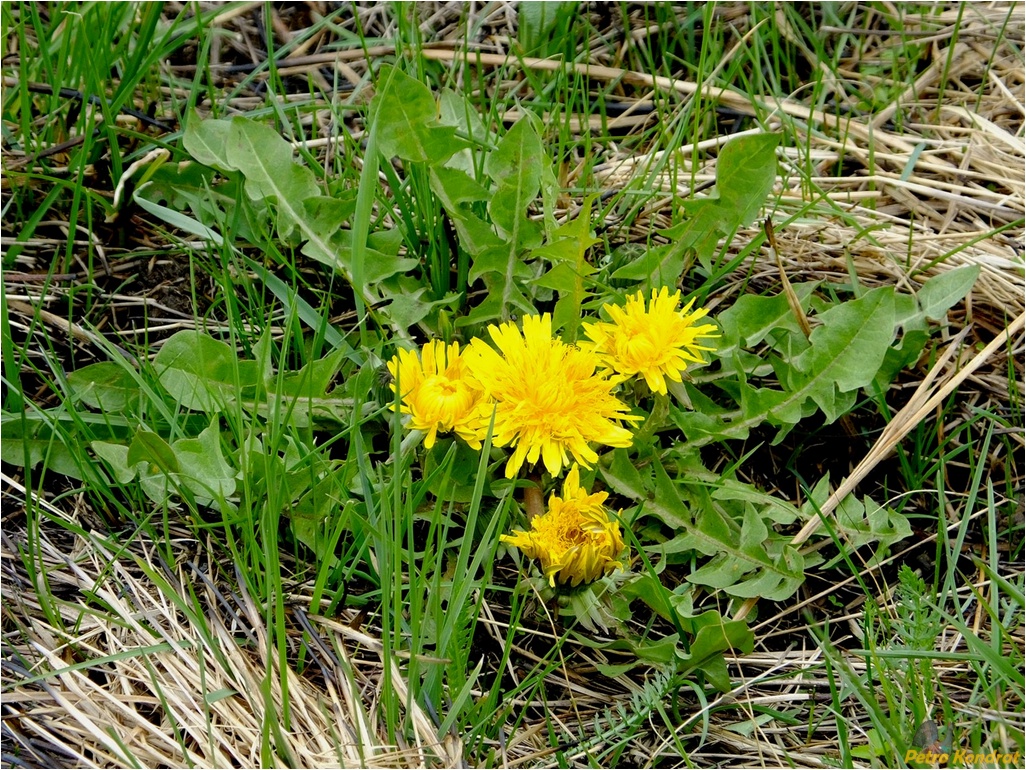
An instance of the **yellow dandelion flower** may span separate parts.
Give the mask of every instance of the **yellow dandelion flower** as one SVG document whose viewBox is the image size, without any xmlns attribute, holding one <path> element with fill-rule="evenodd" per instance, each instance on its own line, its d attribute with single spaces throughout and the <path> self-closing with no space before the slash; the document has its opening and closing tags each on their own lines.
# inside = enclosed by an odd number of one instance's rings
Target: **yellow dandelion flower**
<svg viewBox="0 0 1026 770">
<path fill-rule="evenodd" d="M 453 431 L 475 449 L 480 449 L 487 422 L 482 423 L 486 409 L 483 405 L 484 395 L 480 386 L 470 374 L 456 342 L 446 347 L 443 341 L 433 340 L 425 344 L 419 355 L 416 351 L 402 350 L 386 365 L 393 378 L 391 389 L 395 394 L 397 385 L 401 388 L 401 412 L 411 416 L 408 427 L 426 432 L 425 445 L 429 449 L 434 445 L 437 434 Z"/>
<path fill-rule="evenodd" d="M 467 366 L 495 406 L 493 441 L 496 445 L 515 447 L 504 471 L 507 478 L 513 478 L 525 462 L 536 463 L 540 458 L 549 472 L 555 476 L 570 462 L 568 455 L 587 468 L 599 458 L 589 444 L 596 443 L 616 447 L 626 447 L 632 444 L 632 433 L 614 421 L 639 419 L 628 414 L 630 408 L 610 393 L 613 382 L 597 371 L 601 361 L 596 355 L 552 339 L 550 315 L 524 317 L 522 334 L 513 322 L 489 326 L 488 331 L 500 353 L 480 339 L 473 339 L 466 354 Z"/>
<path fill-rule="evenodd" d="M 694 325 L 709 312 L 705 308 L 690 312 L 694 299 L 679 310 L 680 290 L 671 295 L 665 286 L 659 292 L 654 288 L 646 310 L 643 292 L 627 297 L 626 306 L 604 305 L 614 323 L 584 323 L 584 330 L 603 362 L 623 379 L 639 375 L 644 377 L 652 391 L 662 394 L 667 392 L 665 377 L 678 383 L 689 362 L 704 363 L 701 352 L 714 349 L 698 344 L 699 339 L 718 337 L 712 324 Z"/>
<path fill-rule="evenodd" d="M 608 495 L 604 492 L 590 494 L 579 486 L 579 467 L 574 463 L 563 484 L 563 498 L 551 495 L 548 511 L 532 520 L 530 531 L 516 531 L 510 535 L 502 535 L 500 539 L 520 549 L 527 557 L 539 559 L 545 575 L 553 587 L 556 580 L 576 586 L 584 582 L 591 582 L 623 565 L 617 560 L 625 547 L 618 522 L 610 517 L 603 504 Z"/>
</svg>

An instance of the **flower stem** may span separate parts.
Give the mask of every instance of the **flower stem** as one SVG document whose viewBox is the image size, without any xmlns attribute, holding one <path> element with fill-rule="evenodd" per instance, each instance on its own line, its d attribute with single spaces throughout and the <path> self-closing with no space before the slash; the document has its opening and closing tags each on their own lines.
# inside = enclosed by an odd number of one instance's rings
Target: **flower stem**
<svg viewBox="0 0 1026 770">
<path fill-rule="evenodd" d="M 669 412 L 669 396 L 666 394 L 655 393 L 655 401 L 651 413 L 639 429 L 635 435 L 634 444 L 637 446 L 650 443 L 654 435 L 664 424 Z"/>
<path fill-rule="evenodd" d="M 538 484 L 532 484 L 524 488 L 524 507 L 529 523 L 536 516 L 542 515 L 544 511 L 544 500 L 541 488 Z"/>
</svg>

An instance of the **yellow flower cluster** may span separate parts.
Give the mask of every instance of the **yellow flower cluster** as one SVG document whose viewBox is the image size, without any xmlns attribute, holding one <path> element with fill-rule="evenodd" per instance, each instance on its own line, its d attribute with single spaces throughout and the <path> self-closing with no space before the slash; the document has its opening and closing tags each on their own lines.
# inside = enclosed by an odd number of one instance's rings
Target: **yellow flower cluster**
<svg viewBox="0 0 1026 770">
<path fill-rule="evenodd" d="M 552 338 L 550 315 L 524 317 L 522 333 L 512 322 L 487 328 L 498 351 L 476 337 L 462 354 L 455 342 L 446 350 L 441 342 L 427 342 L 418 358 L 415 352 L 402 351 L 387 365 L 394 378 L 392 390 L 400 389 L 401 411 L 412 416 L 408 426 L 426 432 L 425 446 L 432 447 L 437 433 L 453 431 L 477 449 L 486 435 L 494 413 L 493 444 L 514 447 L 506 468 L 506 478 L 514 478 L 524 464 L 542 462 L 549 473 L 557 477 L 571 458 L 588 467 L 598 458 L 590 443 L 619 447 L 631 446 L 632 433 L 618 423 L 639 419 L 629 414 L 629 407 L 610 393 L 614 384 L 601 369 L 598 355 Z"/>
<path fill-rule="evenodd" d="M 550 314 L 524 317 L 521 330 L 511 322 L 487 327 L 494 346 L 477 337 L 461 352 L 458 343 L 428 342 L 419 353 L 403 350 L 387 364 L 403 414 L 409 415 L 408 427 L 425 432 L 425 446 L 432 447 L 439 433 L 452 432 L 479 450 L 491 426 L 494 445 L 513 448 L 505 469 L 506 478 L 515 478 L 525 463 L 541 463 L 554 478 L 573 463 L 563 485 L 563 497 L 551 496 L 547 513 L 533 518 L 530 531 L 501 536 L 502 540 L 520 549 L 527 557 L 539 559 L 550 584 L 591 582 L 619 567 L 624 544 L 618 524 L 603 507 L 607 493 L 590 494 L 580 486 L 579 465 L 588 468 L 599 458 L 592 446 L 630 447 L 634 434 L 622 424 L 639 420 L 613 392 L 616 385 L 632 377 L 643 377 L 653 392 L 667 394 L 666 379 L 679 383 L 689 363 L 703 363 L 701 340 L 717 337 L 713 324 L 695 325 L 708 311 L 691 311 L 692 302 L 679 309 L 680 291 L 671 295 L 666 288 L 653 290 L 647 306 L 642 291 L 627 298 L 626 306 L 604 305 L 612 321 L 583 324 L 590 343 L 570 345 L 553 338 Z"/>
</svg>

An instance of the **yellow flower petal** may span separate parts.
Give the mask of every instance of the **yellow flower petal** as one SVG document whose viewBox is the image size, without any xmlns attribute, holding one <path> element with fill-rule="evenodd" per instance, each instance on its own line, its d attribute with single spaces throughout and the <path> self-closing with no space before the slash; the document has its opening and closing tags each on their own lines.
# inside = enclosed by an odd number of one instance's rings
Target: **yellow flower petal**
<svg viewBox="0 0 1026 770">
<path fill-rule="evenodd" d="M 457 342 L 447 346 L 441 341 L 430 341 L 422 348 L 419 357 L 415 351 L 402 350 L 386 365 L 393 378 L 391 388 L 394 394 L 400 387 L 401 413 L 411 415 L 407 427 L 426 432 L 425 447 L 430 449 L 434 445 L 438 433 L 454 432 L 478 450 L 486 433 L 490 411 L 481 387 L 467 369 Z"/>
<path fill-rule="evenodd" d="M 499 352 L 480 339 L 473 339 L 465 355 L 466 367 L 496 407 L 493 441 L 497 446 L 512 446 L 514 450 L 506 466 L 506 478 L 514 478 L 525 462 L 535 464 L 540 458 L 549 474 L 558 475 L 571 456 L 577 462 L 588 467 L 597 460 L 597 454 L 589 445 L 594 443 L 617 447 L 630 447 L 633 434 L 618 422 L 639 419 L 629 414 L 629 408 L 609 392 L 614 383 L 598 370 L 601 361 L 596 354 L 552 339 L 551 315 L 524 317 L 522 333 L 513 323 L 489 326 L 488 332 Z"/>
<path fill-rule="evenodd" d="M 502 535 L 500 540 L 518 548 L 526 557 L 538 559 L 545 575 L 553 587 L 557 581 L 574 586 L 595 580 L 622 566 L 618 558 L 625 548 L 618 522 L 610 517 L 603 504 L 607 497 L 605 492 L 590 494 L 579 486 L 579 466 L 574 463 L 564 482 L 562 499 L 553 493 L 546 513 L 533 519 L 530 531 L 516 531 L 509 535 Z"/>
<path fill-rule="evenodd" d="M 678 383 L 689 362 L 704 363 L 701 352 L 714 349 L 699 344 L 699 340 L 718 337 L 712 324 L 694 325 L 708 313 L 704 308 L 691 312 L 694 299 L 679 310 L 680 291 L 670 295 L 667 288 L 653 289 L 647 309 L 642 291 L 629 296 L 625 306 L 604 305 L 613 322 L 584 323 L 585 333 L 605 365 L 623 379 L 641 375 L 654 392 L 666 394 L 666 377 Z"/>
</svg>

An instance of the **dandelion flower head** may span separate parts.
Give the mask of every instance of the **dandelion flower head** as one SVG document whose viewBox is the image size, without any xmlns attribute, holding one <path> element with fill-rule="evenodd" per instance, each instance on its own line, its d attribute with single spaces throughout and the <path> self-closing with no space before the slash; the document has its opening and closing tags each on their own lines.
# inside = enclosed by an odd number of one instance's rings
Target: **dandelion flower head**
<svg viewBox="0 0 1026 770">
<path fill-rule="evenodd" d="M 555 476 L 573 459 L 587 468 L 599 458 L 589 444 L 593 443 L 625 448 L 632 444 L 632 433 L 618 423 L 637 419 L 629 414 L 629 407 L 610 393 L 613 383 L 599 370 L 601 361 L 597 355 L 552 338 L 551 315 L 524 317 L 522 333 L 513 323 L 489 326 L 488 331 L 498 351 L 476 337 L 466 354 L 467 366 L 495 406 L 493 441 L 498 446 L 512 445 L 514 449 L 506 466 L 505 477 L 513 478 L 525 462 L 534 463 L 541 459 L 549 473 Z"/>
<path fill-rule="evenodd" d="M 394 394 L 398 385 L 401 390 L 401 413 L 411 415 L 408 427 L 426 432 L 425 447 L 432 448 L 438 434 L 453 431 L 476 449 L 480 449 L 483 436 L 484 395 L 480 387 L 468 370 L 458 344 L 454 342 L 447 347 L 443 341 L 433 340 L 425 344 L 419 354 L 415 351 L 402 350 L 386 365 L 393 378 L 391 388 Z"/>
<path fill-rule="evenodd" d="M 564 481 L 562 498 L 552 494 L 547 512 L 532 519 L 530 531 L 516 531 L 510 535 L 502 535 L 500 539 L 520 549 L 527 557 L 539 559 L 543 572 L 553 587 L 557 581 L 574 586 L 595 580 L 622 566 L 618 558 L 625 547 L 618 522 L 610 517 L 603 504 L 608 496 L 605 492 L 590 494 L 580 486 L 578 465 L 574 464 Z"/>
<path fill-rule="evenodd" d="M 708 312 L 704 308 L 691 312 L 694 299 L 679 309 L 680 290 L 671 295 L 664 286 L 661 290 L 653 289 L 647 309 L 642 291 L 629 297 L 624 307 L 608 304 L 603 306 L 614 322 L 584 323 L 585 333 L 592 342 L 594 350 L 621 379 L 642 375 L 653 392 L 663 394 L 667 392 L 666 378 L 676 382 L 682 382 L 681 374 L 690 362 L 705 363 L 700 352 L 714 349 L 699 344 L 699 340 L 717 337 L 715 325 L 709 324 L 695 325 Z"/>
</svg>

